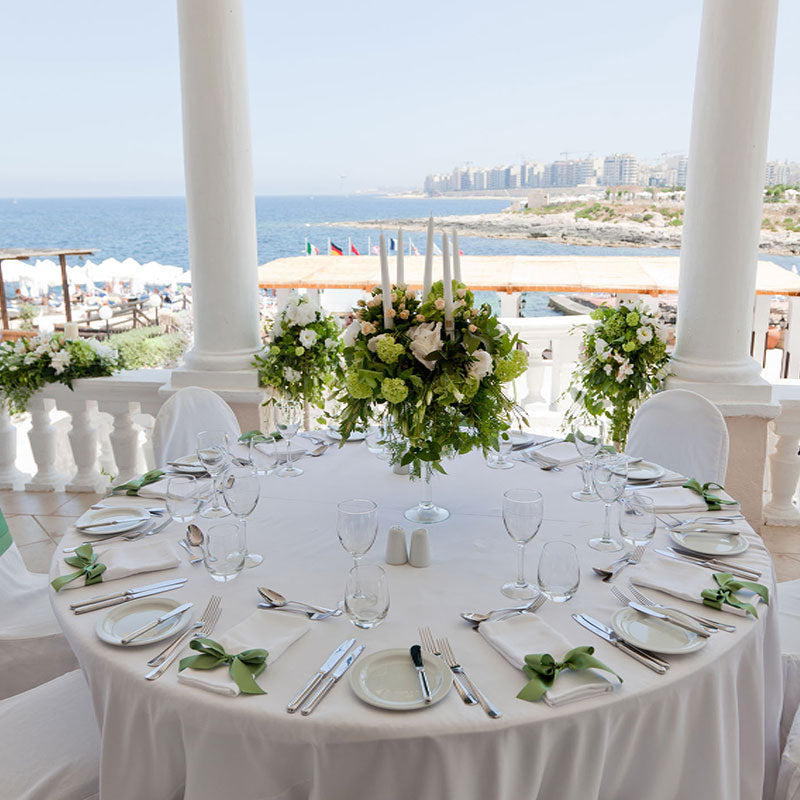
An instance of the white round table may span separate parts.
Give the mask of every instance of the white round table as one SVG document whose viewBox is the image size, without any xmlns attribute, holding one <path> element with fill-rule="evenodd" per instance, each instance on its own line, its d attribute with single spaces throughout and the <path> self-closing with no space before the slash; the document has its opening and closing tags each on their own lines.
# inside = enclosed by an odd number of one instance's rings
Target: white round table
<svg viewBox="0 0 800 800">
<path fill-rule="evenodd" d="M 762 604 L 758 621 L 695 606 L 703 615 L 736 623 L 737 633 L 717 633 L 695 654 L 672 658 L 668 675 L 657 675 L 576 624 L 570 613 L 587 612 L 607 623 L 618 604 L 590 567 L 609 563 L 611 555 L 592 551 L 584 542 L 601 527 L 602 504 L 575 502 L 568 494 L 581 484 L 576 466 L 552 473 L 518 461 L 512 471 L 491 470 L 476 452 L 448 464 L 448 475 L 435 480 L 434 499 L 452 512 L 448 521 L 429 528 L 434 561 L 428 569 L 386 565 L 392 603 L 385 623 L 371 631 L 356 630 L 345 616 L 318 622 L 258 678 L 267 695 L 224 697 L 177 683 L 177 663 L 157 682 L 144 681 L 145 663 L 162 645 L 123 649 L 102 643 L 93 632 L 101 611 L 76 617 L 68 603 L 98 594 L 96 585 L 54 595 L 54 609 L 89 681 L 102 734 L 101 791 L 107 800 L 216 800 L 220 798 L 301 800 L 443 800 L 520 800 L 524 798 L 737 798 L 755 800 L 772 789 L 777 771 L 781 676 L 776 613 Z M 226 584 L 214 583 L 202 565 L 190 567 L 183 554 L 179 573 L 189 579 L 184 588 L 162 596 L 194 601 L 198 615 L 212 593 L 222 594 L 222 616 L 214 634 L 220 635 L 256 610 L 258 585 L 268 585 L 289 597 L 332 606 L 341 596 L 350 561 L 335 534 L 335 502 L 352 497 L 367 497 L 379 503 L 379 538 L 364 562 L 382 563 L 389 526 L 406 525 L 402 511 L 416 502 L 422 489 L 369 453 L 363 443 L 348 443 L 318 459 L 303 458 L 303 477 L 262 479 L 262 499 L 248 525 L 249 549 L 264 554 L 264 563 Z M 538 614 L 576 645 L 592 644 L 598 657 L 622 675 L 625 683 L 605 695 L 557 708 L 514 698 L 526 680 L 458 616 L 460 612 L 512 605 L 498 588 L 515 574 L 515 546 L 503 529 L 500 511 L 503 490 L 517 486 L 538 487 L 545 495 L 545 521 L 527 553 L 527 576 L 534 580 L 542 542 L 563 538 L 579 547 L 582 577 L 578 594 L 566 604 L 547 603 Z M 420 624 L 448 637 L 470 676 L 504 714 L 492 720 L 477 706 L 465 706 L 454 689 L 442 702 L 426 710 L 401 713 L 374 708 L 356 699 L 345 677 L 310 716 L 289 715 L 284 707 L 342 639 L 353 636 L 371 652 L 415 644 Z M 752 532 L 749 562 L 763 571 L 763 583 L 775 588 L 770 558 L 759 537 Z M 173 571 L 136 576 L 119 583 L 135 587 L 177 574 Z M 177 541 L 184 527 L 174 523 L 159 536 Z M 63 538 L 65 546 L 79 539 L 74 529 Z M 666 532 L 658 530 L 655 542 L 666 545 Z"/>
</svg>

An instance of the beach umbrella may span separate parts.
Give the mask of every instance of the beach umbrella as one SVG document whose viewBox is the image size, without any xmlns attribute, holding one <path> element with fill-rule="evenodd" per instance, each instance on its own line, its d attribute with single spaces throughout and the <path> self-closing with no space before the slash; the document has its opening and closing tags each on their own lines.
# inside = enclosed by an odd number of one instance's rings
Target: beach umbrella
<svg viewBox="0 0 800 800">
<path fill-rule="evenodd" d="M 2 261 L 3 282 L 19 282 L 26 269 L 29 265 L 19 260 L 11 259 Z"/>
<path fill-rule="evenodd" d="M 177 284 L 181 284 L 190 285 L 192 281 L 191 275 L 191 271 L 190 270 L 183 272 L 181 276 L 175 281 Z"/>
</svg>

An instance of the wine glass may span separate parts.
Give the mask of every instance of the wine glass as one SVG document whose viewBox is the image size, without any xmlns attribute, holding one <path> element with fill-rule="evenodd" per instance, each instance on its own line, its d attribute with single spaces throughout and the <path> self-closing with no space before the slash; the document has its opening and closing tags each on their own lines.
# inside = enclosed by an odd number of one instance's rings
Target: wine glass
<svg viewBox="0 0 800 800">
<path fill-rule="evenodd" d="M 620 515 L 620 526 L 622 537 L 626 542 L 634 546 L 649 544 L 654 536 L 656 521 L 655 504 L 651 499 L 641 494 L 635 492 L 623 502 Z"/>
<path fill-rule="evenodd" d="M 212 579 L 221 582 L 227 582 L 236 578 L 241 571 L 244 565 L 246 553 L 241 527 L 235 523 L 223 522 L 211 526 L 205 534 L 203 553 L 204 563 Z"/>
<path fill-rule="evenodd" d="M 192 476 L 175 476 L 168 479 L 165 500 L 167 510 L 173 520 L 182 523 L 191 522 L 199 509 L 201 502 L 197 479 Z"/>
<path fill-rule="evenodd" d="M 567 602 L 576 592 L 580 582 L 580 567 L 576 548 L 573 544 L 563 541 L 552 541 L 544 545 L 540 558 L 537 577 L 540 589 L 547 598 L 556 603 Z"/>
<path fill-rule="evenodd" d="M 219 499 L 219 477 L 226 469 L 231 461 L 228 449 L 228 433 L 221 431 L 204 431 L 197 434 L 197 455 L 199 460 L 211 477 L 213 486 L 212 503 L 201 510 L 200 515 L 206 518 L 217 518 L 227 516 L 230 512 L 221 506 Z"/>
<path fill-rule="evenodd" d="M 303 474 L 304 470 L 294 465 L 292 461 L 290 442 L 298 432 L 303 417 L 303 407 L 300 401 L 288 398 L 284 398 L 275 405 L 275 415 L 276 427 L 286 445 L 286 464 L 276 472 L 279 477 L 295 477 Z"/>
<path fill-rule="evenodd" d="M 353 499 L 340 502 L 337 506 L 337 535 L 343 547 L 354 559 L 354 566 L 358 566 L 362 557 L 367 553 L 374 543 L 377 533 L 378 522 L 377 513 L 377 506 L 373 501 L 362 499 Z"/>
<path fill-rule="evenodd" d="M 602 421 L 597 422 L 585 422 L 573 427 L 572 432 L 575 445 L 578 452 L 583 458 L 582 470 L 583 478 L 583 488 L 572 493 L 572 497 L 580 501 L 592 502 L 599 499 L 592 486 L 592 461 L 601 450 L 603 446 L 605 434 L 605 427 Z"/>
<path fill-rule="evenodd" d="M 543 499 L 540 491 L 525 489 L 512 489 L 504 492 L 502 512 L 504 524 L 507 532 L 518 546 L 518 568 L 516 581 L 506 583 L 501 590 L 504 595 L 514 599 L 532 599 L 537 593 L 537 589 L 525 580 L 524 569 L 525 546 L 538 532 L 543 516 Z"/>
<path fill-rule="evenodd" d="M 249 461 L 252 472 L 257 475 L 264 476 L 269 475 L 275 468 L 278 462 L 277 449 L 277 443 L 274 437 L 270 436 L 262 438 L 251 437 L 248 444 L 249 456 Z"/>
<path fill-rule="evenodd" d="M 222 482 L 222 491 L 225 502 L 228 508 L 240 524 L 242 529 L 242 537 L 246 553 L 245 566 L 249 568 L 256 566 L 264 561 L 262 555 L 248 552 L 246 544 L 246 520 L 257 506 L 260 495 L 260 484 L 257 476 L 248 470 L 230 470 Z"/>
<path fill-rule="evenodd" d="M 486 460 L 488 468 L 506 470 L 512 468 L 516 465 L 508 459 L 508 455 L 512 452 L 512 441 L 509 433 L 506 431 L 500 434 L 498 440 L 498 447 L 492 449 Z"/>
<path fill-rule="evenodd" d="M 611 508 L 624 493 L 627 481 L 628 461 L 624 456 L 610 453 L 600 453 L 595 458 L 592 469 L 592 475 L 595 491 L 605 505 L 604 529 L 602 537 L 592 537 L 587 544 L 594 549 L 604 551 L 616 551 L 622 549 L 622 543 L 611 535 Z"/>
</svg>

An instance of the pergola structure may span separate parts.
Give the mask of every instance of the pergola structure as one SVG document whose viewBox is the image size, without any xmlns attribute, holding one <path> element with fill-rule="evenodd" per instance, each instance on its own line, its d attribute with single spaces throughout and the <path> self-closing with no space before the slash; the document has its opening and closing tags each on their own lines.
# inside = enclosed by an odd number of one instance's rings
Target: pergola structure
<svg viewBox="0 0 800 800">
<path fill-rule="evenodd" d="M 52 249 L 30 248 L 7 248 L 0 250 L 0 313 L 4 330 L 9 328 L 8 311 L 2 272 L 2 261 L 7 260 L 27 260 L 31 258 L 51 258 L 58 257 L 61 269 L 62 285 L 65 306 L 66 320 L 71 321 L 71 308 L 68 284 L 66 256 L 84 256 L 93 254 L 95 250 L 87 249 L 64 249 L 58 248 Z"/>
</svg>

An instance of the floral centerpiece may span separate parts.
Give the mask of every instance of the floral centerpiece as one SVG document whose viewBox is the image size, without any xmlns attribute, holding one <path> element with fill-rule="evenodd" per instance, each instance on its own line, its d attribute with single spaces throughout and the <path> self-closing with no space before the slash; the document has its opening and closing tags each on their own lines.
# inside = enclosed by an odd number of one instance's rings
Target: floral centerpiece
<svg viewBox="0 0 800 800">
<path fill-rule="evenodd" d="M 582 420 L 606 418 L 609 422 L 611 438 L 620 449 L 624 448 L 633 415 L 643 400 L 660 389 L 669 372 L 669 356 L 666 350 L 665 335 L 657 317 L 639 300 L 622 300 L 616 308 L 602 306 L 590 314 L 597 324 L 587 326 L 584 332 L 578 367 L 573 374 L 570 387 L 574 400 L 565 418 L 565 423 L 569 424 Z"/>
<path fill-rule="evenodd" d="M 110 376 L 120 368 L 117 350 L 95 339 L 80 339 L 68 340 L 62 334 L 42 335 L 30 338 L 21 338 L 14 342 L 0 343 L 0 395 L 8 411 L 13 414 L 24 413 L 31 397 L 49 383 L 59 382 L 72 388 L 72 382 L 78 378 Z"/>
<path fill-rule="evenodd" d="M 272 388 L 279 396 L 323 409 L 326 396 L 335 382 L 343 377 L 341 362 L 342 352 L 341 333 L 338 323 L 319 306 L 296 291 L 292 291 L 285 305 L 277 314 L 269 332 L 269 339 L 260 353 L 256 354 L 254 364 L 258 371 L 261 385 Z"/>
<path fill-rule="evenodd" d="M 442 281 L 438 281 L 422 300 L 402 285 L 391 287 L 391 306 L 384 310 L 382 288 L 374 288 L 369 300 L 361 300 L 353 321 L 344 334 L 346 373 L 345 389 L 340 394 L 342 409 L 339 419 L 343 439 L 375 418 L 388 418 L 391 433 L 386 444 L 393 464 L 409 465 L 412 477 L 425 477 L 428 495 L 432 470 L 443 472 L 442 460 L 479 448 L 485 452 L 498 446 L 498 438 L 508 429 L 517 408 L 503 391 L 504 384 L 522 374 L 527 369 L 527 353 L 516 347 L 518 339 L 501 326 L 487 304 L 476 309 L 473 294 L 464 284 L 453 280 L 452 314 L 447 315 Z M 436 521 L 424 515 L 412 516 L 409 511 L 406 516 L 417 521 Z M 422 504 L 434 508 L 429 497 Z"/>
</svg>

